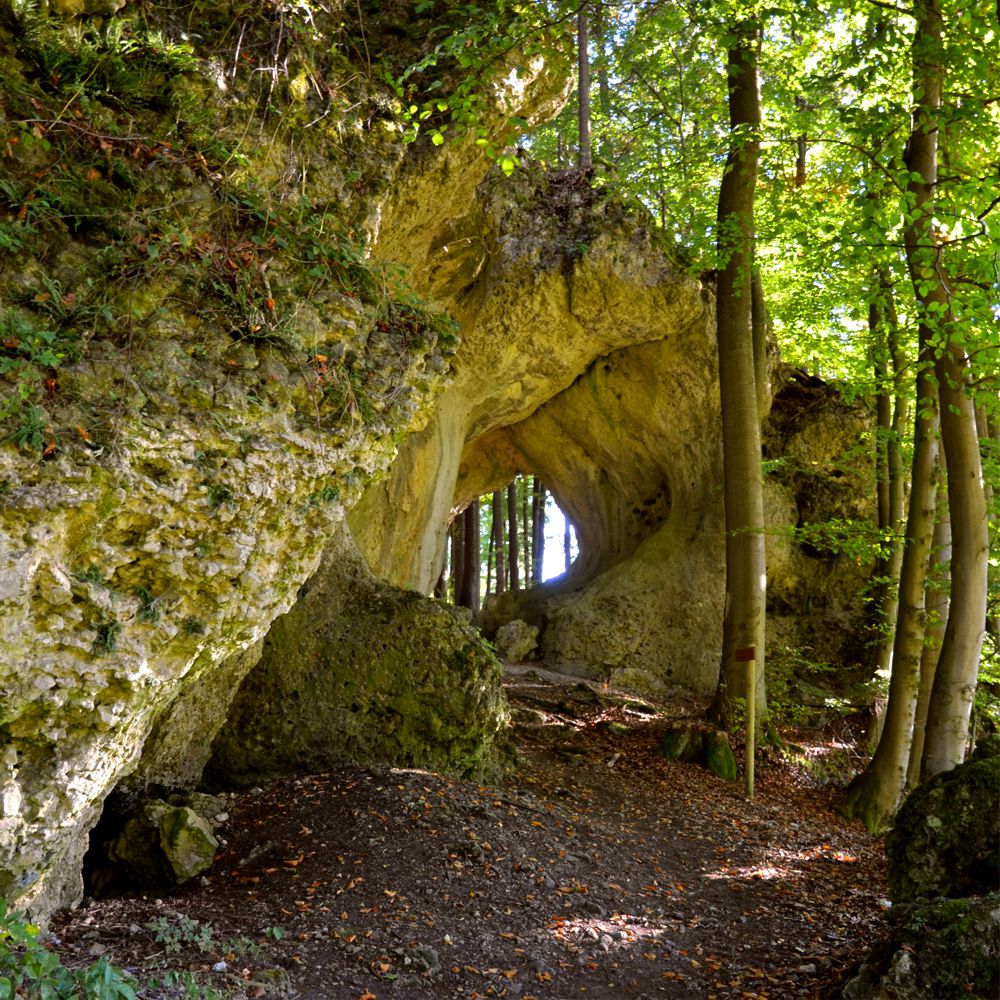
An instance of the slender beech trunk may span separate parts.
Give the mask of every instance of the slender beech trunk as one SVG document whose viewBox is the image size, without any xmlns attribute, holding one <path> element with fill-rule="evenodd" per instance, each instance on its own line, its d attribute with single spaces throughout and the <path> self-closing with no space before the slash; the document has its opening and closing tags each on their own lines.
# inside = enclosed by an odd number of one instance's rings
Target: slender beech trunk
<svg viewBox="0 0 1000 1000">
<path fill-rule="evenodd" d="M 520 590 L 519 548 L 517 491 L 516 482 L 512 481 L 506 488 L 507 521 L 508 525 L 508 572 L 510 589 L 515 592 Z"/>
<path fill-rule="evenodd" d="M 462 534 L 464 525 L 464 515 L 457 515 L 451 524 L 450 537 L 452 577 L 451 599 L 457 605 L 461 603 L 461 599 L 464 576 L 464 547 Z"/>
<path fill-rule="evenodd" d="M 888 273 L 879 275 L 879 292 L 869 306 L 869 330 L 873 345 L 873 363 L 877 390 L 876 401 L 877 422 L 876 467 L 879 530 L 885 540 L 886 554 L 877 561 L 874 570 L 875 584 L 873 600 L 876 638 L 874 665 L 876 676 L 889 676 L 892 664 L 893 632 L 898 611 L 898 590 L 903 550 L 903 525 L 905 494 L 905 473 L 901 449 L 909 414 L 909 402 L 904 383 L 905 357 L 900 347 L 898 319 Z"/>
<path fill-rule="evenodd" d="M 537 477 L 533 477 L 532 486 L 532 579 L 535 584 L 542 582 L 544 559 L 546 490 Z"/>
<path fill-rule="evenodd" d="M 941 0 L 917 0 L 914 8 L 917 22 L 913 53 L 915 115 L 907 163 L 916 193 L 916 217 L 906 233 L 907 260 L 919 305 L 935 332 L 935 374 L 939 385 L 941 438 L 945 461 L 952 528 L 951 597 L 949 619 L 937 667 L 928 715 L 922 770 L 923 781 L 964 760 L 983 638 L 987 599 L 989 540 L 986 504 L 974 404 L 969 387 L 970 361 L 963 342 L 963 333 L 952 312 L 952 287 L 934 221 L 941 102 L 944 77 Z"/>
<path fill-rule="evenodd" d="M 732 41 L 727 60 L 731 145 L 720 190 L 718 210 L 718 248 L 721 264 L 717 288 L 717 328 L 723 440 L 727 595 L 720 680 L 708 717 L 728 728 L 732 698 L 753 696 L 759 721 L 767 719 L 764 690 L 766 569 L 761 474 L 761 447 L 752 332 L 752 277 L 754 230 L 754 198 L 759 156 L 760 105 L 758 67 L 760 28 L 756 20 L 731 25 Z M 758 669 L 753 692 L 747 692 L 745 664 L 736 661 L 737 651 L 752 646 Z"/>
<path fill-rule="evenodd" d="M 463 543 L 463 567 L 461 593 L 457 603 L 478 613 L 480 601 L 480 560 L 479 537 L 479 500 L 473 500 L 464 511 L 462 535 Z"/>
<path fill-rule="evenodd" d="M 530 501 L 530 486 L 531 480 L 525 477 L 520 482 L 521 521 L 524 571 L 526 588 L 530 587 L 533 581 L 532 569 L 533 565 L 533 537 L 530 513 L 531 506 Z"/>
<path fill-rule="evenodd" d="M 758 416 L 762 421 L 770 409 L 770 388 L 767 367 L 767 344 L 772 332 L 772 322 L 767 306 L 760 269 L 754 266 L 752 276 L 751 301 L 751 316 L 755 388 L 757 399 Z"/>
<path fill-rule="evenodd" d="M 578 166 L 582 169 L 589 169 L 592 165 L 590 95 L 590 74 L 588 20 L 585 2 L 581 2 L 577 16 L 578 74 L 578 125 L 579 137 Z"/>
<path fill-rule="evenodd" d="M 934 679 L 946 629 L 949 611 L 951 544 L 951 530 L 946 493 L 938 489 L 937 513 L 933 536 L 928 577 L 925 588 L 925 602 L 926 622 L 924 640 L 920 663 L 920 679 L 915 709 L 914 728 L 907 773 L 907 792 L 919 785 L 925 740 L 925 732 Z"/>
<path fill-rule="evenodd" d="M 564 532 L 563 537 L 564 559 L 565 570 L 568 574 L 572 564 L 572 558 L 571 545 L 572 541 L 571 530 L 571 526 L 568 518 L 564 518 Z"/>
<path fill-rule="evenodd" d="M 504 593 L 507 588 L 507 577 L 505 564 L 506 544 L 504 530 L 504 499 L 501 491 L 497 490 L 492 493 L 492 542 L 495 556 L 496 574 L 496 594 Z"/>
<path fill-rule="evenodd" d="M 882 831 L 889 825 L 905 793 L 924 638 L 925 588 L 933 532 L 938 458 L 938 422 L 936 386 L 932 373 L 932 352 L 926 342 L 930 331 L 922 325 L 920 331 L 922 346 L 917 379 L 917 415 L 915 421 L 911 484 L 905 541 L 901 569 L 889 691 L 882 731 L 874 756 L 865 771 L 849 787 L 845 812 L 861 819 L 869 830 Z"/>
</svg>

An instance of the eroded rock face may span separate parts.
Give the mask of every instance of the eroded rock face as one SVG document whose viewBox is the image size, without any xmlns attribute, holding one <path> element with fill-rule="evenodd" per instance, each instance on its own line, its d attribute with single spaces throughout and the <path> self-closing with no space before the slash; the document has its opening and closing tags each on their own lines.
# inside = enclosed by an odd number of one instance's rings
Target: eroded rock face
<svg viewBox="0 0 1000 1000">
<path fill-rule="evenodd" d="M 24 450 L 8 442 L 0 450 L 0 895 L 40 916 L 81 898 L 80 861 L 105 796 L 129 775 L 134 795 L 153 784 L 187 788 L 197 781 L 233 694 L 273 619 L 287 611 L 314 570 L 342 511 L 389 462 L 402 438 L 425 425 L 455 349 L 452 330 L 412 304 L 396 302 L 367 267 L 356 243 L 379 229 L 387 196 L 425 188 L 439 205 L 445 175 L 479 181 L 488 165 L 471 145 L 436 160 L 402 145 L 383 91 L 350 68 L 330 40 L 343 30 L 343 11 L 334 3 L 300 27 L 271 98 L 261 104 L 252 69 L 222 67 L 212 31 L 232 28 L 207 12 L 190 66 L 158 80 L 155 98 L 172 124 L 192 111 L 212 117 L 212 136 L 241 150 L 216 162 L 154 146 L 167 128 L 150 109 L 132 131 L 144 137 L 89 148 L 87 141 L 121 126 L 118 108 L 91 101 L 75 128 L 54 129 L 44 145 L 23 143 L 13 161 L 29 185 L 51 164 L 83 178 L 96 152 L 108 159 L 90 183 L 89 213 L 100 204 L 100 224 L 70 228 L 60 209 L 45 236 L 4 260 L 0 293 L 18 323 L 42 323 L 41 303 L 51 301 L 79 346 L 23 420 Z M 30 37 L 0 26 L 0 60 L 14 85 L 0 97 L 7 118 L 32 95 L 37 116 L 52 98 L 20 47 Z M 542 110 L 564 91 L 550 67 L 536 59 L 533 70 L 492 88 L 497 111 Z M 20 393 L 19 370 L 43 381 L 16 337 L 5 349 L 17 362 L 0 385 L 5 402 Z M 246 44 L 266 46 L 277 41 L 266 12 L 246 19 Z M 190 14 L 167 3 L 158 11 L 171 31 Z M 258 115 L 271 100 L 289 103 L 287 116 Z M 302 211 L 280 230 L 281 210 L 294 201 Z M 97 286 L 104 296 L 90 313 L 80 309 Z M 488 712 L 501 718 L 495 677 Z M 88 5 L 69 5 L 66 16 L 86 16 Z M 309 244 L 278 252 L 304 233 Z M 28 4 L 25 16 L 55 17 Z M 104 284 L 110 270 L 123 281 Z"/>
</svg>

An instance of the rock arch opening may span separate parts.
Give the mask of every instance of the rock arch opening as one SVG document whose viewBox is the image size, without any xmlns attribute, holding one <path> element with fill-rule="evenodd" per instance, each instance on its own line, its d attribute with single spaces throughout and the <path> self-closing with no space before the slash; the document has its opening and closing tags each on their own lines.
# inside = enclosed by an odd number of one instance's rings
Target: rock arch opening
<svg viewBox="0 0 1000 1000">
<path fill-rule="evenodd" d="M 435 596 L 478 612 L 489 599 L 509 592 L 518 593 L 543 583 L 571 577 L 581 552 L 581 539 L 573 518 L 563 508 L 557 495 L 536 475 L 516 474 L 511 480 L 455 506 L 449 522 L 441 572 L 434 589 Z"/>
</svg>

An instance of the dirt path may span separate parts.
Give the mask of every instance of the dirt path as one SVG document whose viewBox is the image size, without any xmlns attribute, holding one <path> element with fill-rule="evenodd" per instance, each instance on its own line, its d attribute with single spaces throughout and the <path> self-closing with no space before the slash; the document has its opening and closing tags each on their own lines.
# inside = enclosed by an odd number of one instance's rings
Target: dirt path
<svg viewBox="0 0 1000 1000">
<path fill-rule="evenodd" d="M 346 768 L 242 793 L 233 800 L 224 852 L 209 877 L 167 899 L 118 898 L 90 902 L 56 927 L 69 962 L 103 953 L 155 983 L 142 997 L 207 996 L 206 985 L 227 996 L 364 1000 L 633 998 L 758 998 L 831 997 L 881 929 L 883 886 L 881 846 L 832 811 L 832 792 L 811 788 L 801 771 L 785 763 L 764 763 L 755 801 L 748 805 L 738 786 L 716 779 L 697 766 L 665 761 L 654 752 L 664 722 L 650 707 L 604 696 L 594 689 L 523 672 L 508 679 L 523 767 L 503 786 L 479 786 L 416 770 Z"/>
</svg>

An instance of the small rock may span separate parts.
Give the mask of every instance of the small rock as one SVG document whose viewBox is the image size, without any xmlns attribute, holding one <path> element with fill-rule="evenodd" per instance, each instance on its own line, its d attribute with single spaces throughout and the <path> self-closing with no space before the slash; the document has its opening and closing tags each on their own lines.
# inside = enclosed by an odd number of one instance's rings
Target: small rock
<svg viewBox="0 0 1000 1000">
<path fill-rule="evenodd" d="M 212 966 L 212 971 L 218 973 L 226 972 L 228 968 L 227 962 L 225 960 L 221 960 Z"/>
<path fill-rule="evenodd" d="M 798 967 L 797 971 L 804 974 L 815 974 L 817 970 L 816 964 L 810 963 L 806 963 Z"/>
</svg>

